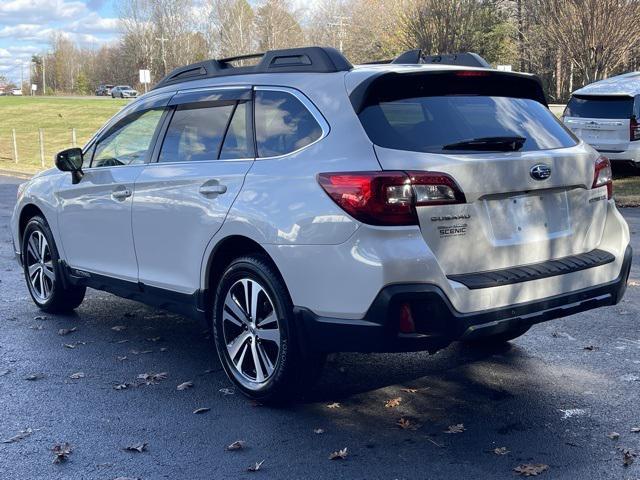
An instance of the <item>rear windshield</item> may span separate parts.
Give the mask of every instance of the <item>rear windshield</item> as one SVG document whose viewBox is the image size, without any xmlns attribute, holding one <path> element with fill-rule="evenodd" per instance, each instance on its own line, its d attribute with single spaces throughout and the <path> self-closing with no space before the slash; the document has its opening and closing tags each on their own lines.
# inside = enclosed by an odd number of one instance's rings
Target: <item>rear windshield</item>
<svg viewBox="0 0 640 480">
<path fill-rule="evenodd" d="M 577 95 L 572 97 L 568 103 L 563 116 L 583 118 L 629 119 L 633 113 L 633 106 L 634 102 L 632 97 L 624 96 L 583 96 Z"/>
<path fill-rule="evenodd" d="M 476 139 L 518 137 L 524 139 L 518 151 L 530 151 L 563 148 L 576 145 L 576 139 L 540 101 L 527 98 L 516 98 L 493 95 L 489 96 L 467 95 L 443 95 L 400 98 L 389 101 L 380 101 L 364 107 L 359 117 L 370 139 L 377 145 L 388 148 L 411 151 L 440 153 L 455 150 L 452 145 Z M 473 153 L 473 149 L 466 148 L 464 153 Z"/>
</svg>

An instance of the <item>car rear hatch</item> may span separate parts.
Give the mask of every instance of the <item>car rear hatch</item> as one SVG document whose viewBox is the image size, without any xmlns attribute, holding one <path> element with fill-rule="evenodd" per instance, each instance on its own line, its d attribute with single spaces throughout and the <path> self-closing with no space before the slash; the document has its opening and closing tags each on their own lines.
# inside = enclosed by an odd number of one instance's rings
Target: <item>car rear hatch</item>
<svg viewBox="0 0 640 480">
<path fill-rule="evenodd" d="M 579 137 L 601 152 L 621 152 L 628 149 L 630 141 L 640 137 L 636 132 L 637 125 L 634 110 L 634 97 L 626 95 L 573 95 L 568 103 L 563 116 L 564 123 Z"/>
<path fill-rule="evenodd" d="M 592 189 L 596 156 L 591 148 L 579 142 L 547 109 L 539 83 L 532 77 L 488 71 L 425 72 L 382 76 L 352 97 L 356 111 L 374 146 L 375 152 L 383 170 L 417 172 L 441 172 L 451 177 L 464 195 L 464 201 L 448 204 L 429 204 L 417 207 L 420 229 L 425 240 L 446 276 L 488 271 L 538 263 L 592 251 L 600 243 L 606 212 L 607 189 Z"/>
</svg>

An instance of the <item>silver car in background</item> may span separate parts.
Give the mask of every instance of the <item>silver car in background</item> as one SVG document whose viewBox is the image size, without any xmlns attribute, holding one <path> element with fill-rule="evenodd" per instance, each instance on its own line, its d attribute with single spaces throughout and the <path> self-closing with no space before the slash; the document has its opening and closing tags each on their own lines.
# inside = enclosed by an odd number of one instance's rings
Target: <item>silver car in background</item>
<svg viewBox="0 0 640 480">
<path fill-rule="evenodd" d="M 640 164 L 640 72 L 632 72 L 596 82 L 574 91 L 566 107 L 562 117 L 564 122 L 574 133 L 601 153 L 607 156 L 613 163 L 626 163 L 637 168 Z"/>
</svg>

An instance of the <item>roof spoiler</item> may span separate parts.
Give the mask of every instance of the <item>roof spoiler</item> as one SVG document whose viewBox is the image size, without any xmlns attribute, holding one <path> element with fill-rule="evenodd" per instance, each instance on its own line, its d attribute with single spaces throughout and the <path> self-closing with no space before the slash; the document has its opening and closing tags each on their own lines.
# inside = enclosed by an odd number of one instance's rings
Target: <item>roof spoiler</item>
<svg viewBox="0 0 640 480">
<path fill-rule="evenodd" d="M 299 48 L 273 50 L 262 53 L 243 55 L 221 59 L 208 60 L 181 67 L 175 69 L 154 86 L 155 89 L 176 83 L 215 77 L 246 74 L 269 73 L 327 73 L 351 70 L 352 64 L 337 50 L 330 47 L 305 47 Z M 246 66 L 235 66 L 234 63 L 254 59 L 260 59 L 256 65 Z"/>
<path fill-rule="evenodd" d="M 472 67 L 491 68 L 491 66 L 484 58 L 477 54 L 472 52 L 434 55 L 423 55 L 422 49 L 412 49 L 401 54 L 389 63 L 396 64 L 439 64 L 463 66 Z"/>
</svg>

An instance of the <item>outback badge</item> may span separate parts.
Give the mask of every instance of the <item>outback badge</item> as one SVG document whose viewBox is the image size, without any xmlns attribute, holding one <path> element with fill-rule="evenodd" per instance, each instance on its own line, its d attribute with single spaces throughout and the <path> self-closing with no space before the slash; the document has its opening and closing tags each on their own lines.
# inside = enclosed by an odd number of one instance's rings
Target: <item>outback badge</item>
<svg viewBox="0 0 640 480">
<path fill-rule="evenodd" d="M 550 177 L 551 173 L 551 169 L 548 165 L 544 164 L 535 164 L 530 170 L 530 176 L 534 179 L 539 181 L 544 180 Z"/>
</svg>

